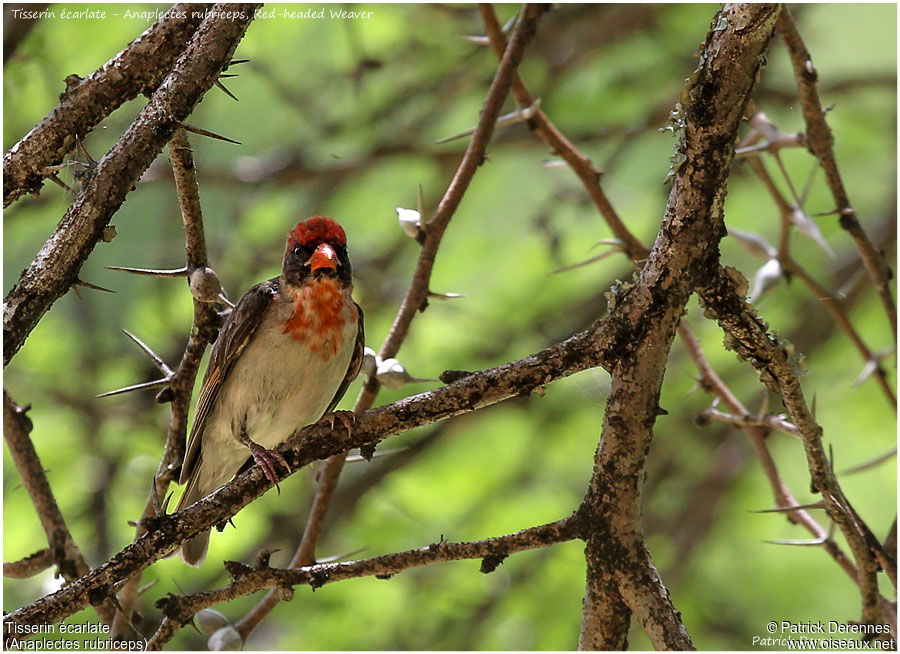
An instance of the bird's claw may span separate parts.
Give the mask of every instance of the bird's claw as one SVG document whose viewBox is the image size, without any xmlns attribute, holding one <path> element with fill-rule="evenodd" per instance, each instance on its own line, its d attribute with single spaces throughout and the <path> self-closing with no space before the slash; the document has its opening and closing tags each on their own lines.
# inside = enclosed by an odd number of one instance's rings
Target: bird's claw
<svg viewBox="0 0 900 654">
<path fill-rule="evenodd" d="M 290 472 L 290 466 L 282 455 L 278 452 L 274 450 L 270 450 L 254 442 L 250 441 L 248 445 L 254 460 L 262 469 L 267 478 L 276 488 L 280 494 L 280 488 L 278 484 L 278 478 L 275 466 L 276 463 L 281 464 L 287 472 Z"/>
<path fill-rule="evenodd" d="M 346 429 L 349 435 L 352 435 L 353 429 L 357 421 L 357 417 L 355 413 L 351 411 L 345 411 L 335 411 L 326 415 L 322 419 L 323 422 L 327 422 L 332 430 L 333 430 L 336 421 L 340 421 Z"/>
</svg>

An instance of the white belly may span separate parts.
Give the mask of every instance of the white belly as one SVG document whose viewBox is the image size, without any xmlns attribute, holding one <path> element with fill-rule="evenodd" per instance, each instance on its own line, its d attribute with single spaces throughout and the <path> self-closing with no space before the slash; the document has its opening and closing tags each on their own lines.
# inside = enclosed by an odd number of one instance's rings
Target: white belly
<svg viewBox="0 0 900 654">
<path fill-rule="evenodd" d="M 349 315 L 349 309 L 356 309 L 350 304 L 336 354 L 311 352 L 304 342 L 296 340 L 276 327 L 274 311 L 269 311 L 252 339 L 230 372 L 207 419 L 201 443 L 201 456 L 204 463 L 200 472 L 202 487 L 214 489 L 229 481 L 249 456 L 248 448 L 237 441 L 243 427 L 250 439 L 268 449 L 276 448 L 295 431 L 318 420 L 326 410 L 347 372 L 354 350 L 358 324 Z"/>
</svg>

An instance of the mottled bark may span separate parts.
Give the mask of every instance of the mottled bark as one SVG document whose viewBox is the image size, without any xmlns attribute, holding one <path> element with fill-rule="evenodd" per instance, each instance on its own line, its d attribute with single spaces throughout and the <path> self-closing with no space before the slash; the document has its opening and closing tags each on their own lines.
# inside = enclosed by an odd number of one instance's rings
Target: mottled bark
<svg viewBox="0 0 900 654">
<path fill-rule="evenodd" d="M 177 4 L 122 51 L 102 67 L 85 78 L 70 76 L 66 81 L 67 87 L 61 95 L 59 104 L 36 126 L 3 156 L 4 208 L 23 195 L 39 193 L 48 173 L 47 168 L 60 164 L 64 156 L 74 149 L 77 139 L 82 139 L 122 104 L 143 93 L 149 97 L 169 73 L 203 19 L 203 11 L 212 5 L 206 4 Z"/>
<path fill-rule="evenodd" d="M 627 609 L 639 619 L 653 646 L 660 649 L 691 649 L 692 643 L 644 544 L 641 514 L 641 490 L 656 417 L 664 412 L 658 402 L 669 350 L 689 296 L 700 280 L 718 271 L 718 242 L 724 235 L 723 206 L 738 128 L 781 7 L 775 3 L 726 5 L 718 15 L 706 40 L 703 56 L 684 93 L 680 128 L 684 134 L 673 162 L 674 183 L 658 237 L 633 286 L 622 285 L 611 320 L 616 324 L 611 389 L 591 483 L 582 508 L 592 530 L 588 534 L 586 549 L 588 572 L 580 646 L 592 649 L 617 649 L 623 645 L 629 622 L 621 618 Z"/>
<path fill-rule="evenodd" d="M 103 235 L 104 229 L 139 179 L 169 140 L 178 126 L 191 112 L 207 90 L 211 88 L 228 62 L 253 17 L 254 10 L 258 5 L 217 5 L 218 12 L 210 13 L 197 30 L 189 45 L 165 80 L 153 94 L 149 102 L 118 142 L 98 163 L 87 182 L 55 230 L 4 300 L 4 365 L 8 364 L 42 316 L 78 279 L 79 270 Z M 218 17 L 225 12 L 236 12 L 244 18 L 226 19 Z"/>
</svg>

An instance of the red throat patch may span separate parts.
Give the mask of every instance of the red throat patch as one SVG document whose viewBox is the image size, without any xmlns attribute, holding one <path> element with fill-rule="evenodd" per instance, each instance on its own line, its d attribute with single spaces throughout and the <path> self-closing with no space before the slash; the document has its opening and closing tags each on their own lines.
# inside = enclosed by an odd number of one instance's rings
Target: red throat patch
<svg viewBox="0 0 900 654">
<path fill-rule="evenodd" d="M 311 280 L 294 297 L 295 302 L 293 316 L 286 322 L 283 333 L 290 334 L 294 340 L 306 344 L 310 351 L 320 355 L 326 361 L 339 352 L 341 344 L 343 328 L 346 321 L 345 309 L 346 305 L 339 281 L 325 277 Z"/>
</svg>

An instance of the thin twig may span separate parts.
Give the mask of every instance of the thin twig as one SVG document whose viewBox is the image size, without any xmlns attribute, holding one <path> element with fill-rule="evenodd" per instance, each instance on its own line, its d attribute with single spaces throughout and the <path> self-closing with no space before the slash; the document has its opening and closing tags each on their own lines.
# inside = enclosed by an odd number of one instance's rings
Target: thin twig
<svg viewBox="0 0 900 654">
<path fill-rule="evenodd" d="M 875 361 L 872 352 L 851 322 L 841 302 L 803 269 L 791 256 L 789 240 L 793 209 L 773 182 L 760 158 L 756 156 L 750 156 L 747 160 L 748 164 L 766 188 L 778 208 L 781 219 L 781 235 L 777 258 L 783 270 L 788 274 L 796 275 L 822 304 L 832 317 L 837 325 L 845 332 L 865 362 Z M 877 382 L 893 408 L 897 409 L 897 399 L 887 379 L 886 373 L 878 364 L 875 370 Z M 761 130 L 763 129 L 776 130 L 775 126 L 762 114 L 758 112 L 751 121 Z"/>
<path fill-rule="evenodd" d="M 46 536 L 50 551 L 62 577 L 67 581 L 71 582 L 88 574 L 90 568 L 70 533 L 30 437 L 31 421 L 26 414 L 28 408 L 18 406 L 4 388 L 3 409 L 3 428 L 4 436 L 17 471 L 30 498 Z M 105 624 L 110 624 L 113 617 L 113 606 L 107 601 L 99 601 L 94 603 L 99 616 Z"/>
<path fill-rule="evenodd" d="M 820 284 L 801 266 L 789 254 L 779 259 L 784 270 L 800 279 L 803 283 L 816 297 L 831 315 L 837 325 L 846 333 L 866 364 L 874 363 L 874 376 L 883 393 L 896 412 L 897 408 L 897 399 L 891 386 L 885 371 L 850 321 L 840 301 L 831 293 Z"/>
<path fill-rule="evenodd" d="M 897 447 L 895 446 L 884 453 L 870 460 L 843 470 L 838 474 L 843 475 L 851 475 L 871 469 L 897 456 Z"/>
<path fill-rule="evenodd" d="M 476 541 L 453 543 L 443 541 L 421 548 L 354 561 L 329 563 L 286 569 L 254 569 L 233 564 L 230 569 L 235 580 L 224 588 L 188 596 L 171 595 L 156 602 L 165 615 L 164 623 L 147 645 L 149 650 L 158 649 L 170 639 L 178 628 L 189 621 L 193 615 L 204 608 L 250 594 L 266 588 L 273 589 L 281 597 L 291 598 L 295 585 L 308 584 L 314 589 L 341 580 L 371 576 L 386 578 L 412 568 L 441 562 L 483 558 L 482 571 L 486 573 L 493 571 L 509 554 L 576 539 L 579 535 L 579 522 L 573 515 L 561 520 L 507 535 Z"/>
<path fill-rule="evenodd" d="M 32 577 L 52 566 L 55 562 L 55 557 L 52 548 L 45 548 L 26 557 L 17 561 L 3 563 L 3 577 L 22 579 Z"/>
<path fill-rule="evenodd" d="M 202 356 L 221 320 L 212 306 L 195 298 L 193 302 L 194 316 L 189 340 L 177 370 L 173 372 L 167 368 L 167 394 L 172 406 L 165 447 L 142 516 L 146 518 L 156 515 L 159 511 L 178 464 L 183 460 L 191 395 Z M 207 254 L 196 172 L 189 141 L 184 130 L 178 129 L 168 145 L 185 234 L 186 270 L 193 271 L 207 268 Z M 135 574 L 127 582 L 119 594 L 120 610 L 113 630 L 114 634 L 121 635 L 132 622 L 131 615 L 138 592 L 141 574 Z M 136 541 L 147 531 L 140 522 L 134 535 Z M 131 336 L 140 345 L 141 341 Z"/>
<path fill-rule="evenodd" d="M 786 421 L 784 416 L 778 416 L 769 414 L 757 416 L 748 414 L 742 414 L 738 415 L 725 413 L 711 408 L 705 410 L 698 415 L 698 420 L 723 422 L 738 427 L 747 427 L 754 426 L 781 431 L 792 435 L 799 436 L 799 433 L 795 426 Z"/>
<path fill-rule="evenodd" d="M 870 241 L 851 204 L 840 174 L 834 154 L 832 133 L 827 123 L 817 88 L 818 73 L 813 66 L 810 55 L 789 11 L 785 8 L 778 20 L 777 29 L 787 47 L 793 67 L 807 128 L 806 132 L 810 150 L 818 159 L 825 172 L 826 181 L 835 201 L 841 227 L 851 235 L 859 251 L 860 255 L 884 307 L 892 330 L 893 340 L 897 341 L 897 324 L 896 307 L 889 286 L 890 270 L 884 257 Z"/>
</svg>

